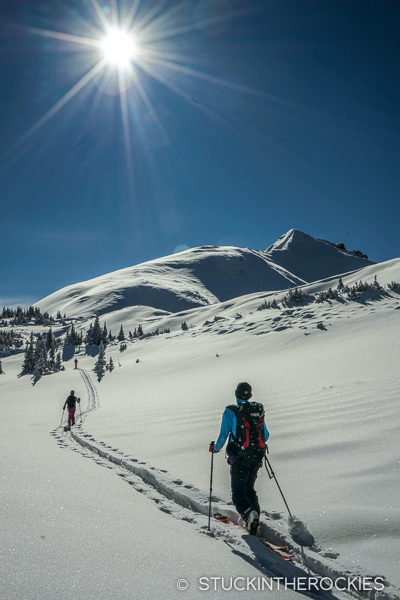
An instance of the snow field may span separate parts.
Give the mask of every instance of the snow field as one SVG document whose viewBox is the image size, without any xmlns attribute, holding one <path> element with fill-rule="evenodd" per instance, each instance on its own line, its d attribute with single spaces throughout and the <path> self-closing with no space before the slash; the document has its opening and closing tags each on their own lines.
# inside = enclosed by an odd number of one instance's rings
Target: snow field
<svg viewBox="0 0 400 600">
<path fill-rule="evenodd" d="M 72 359 L 66 362 L 66 371 L 42 378 L 33 386 L 29 376 L 18 377 L 23 355 L 2 359 L 6 375 L 0 376 L 0 407 L 5 426 L 0 443 L 2 465 L 1 500 L 3 506 L 0 581 L 7 600 L 61 597 L 82 600 L 93 597 L 107 600 L 118 589 L 118 598 L 174 597 L 176 580 L 187 573 L 191 597 L 204 597 L 195 584 L 201 574 L 265 574 L 276 577 L 283 565 L 257 540 L 249 540 L 230 526 L 214 523 L 212 540 L 205 529 L 210 468 L 209 441 L 217 437 L 223 408 L 234 401 L 233 393 L 238 381 L 248 380 L 253 386 L 254 398 L 264 403 L 270 433 L 270 459 L 294 514 L 306 524 L 318 543 L 299 561 L 300 549 L 291 540 L 283 502 L 273 481 L 261 470 L 256 485 L 263 511 L 261 534 L 272 541 L 289 541 L 300 569 L 333 576 L 345 573 L 384 576 L 388 583 L 382 599 L 398 598 L 399 518 L 398 497 L 399 359 L 399 295 L 386 292 L 367 295 L 356 301 L 313 303 L 257 311 L 264 299 L 279 299 L 286 292 L 254 294 L 172 315 L 146 307 L 128 307 L 103 316 L 115 334 L 122 322 L 126 332 L 142 319 L 145 332 L 170 326 L 172 333 L 130 342 L 122 353 L 118 344 L 107 346 L 107 359 L 112 355 L 116 368 L 95 383 L 94 357 L 78 354 L 80 371 L 72 370 Z M 83 400 L 83 423 L 70 435 L 57 431 L 64 399 L 72 387 Z M 231 511 L 229 470 L 222 452 L 215 456 L 213 504 L 224 512 Z M 400 279 L 399 258 L 343 277 L 345 283 L 378 277 L 381 284 Z M 338 277 L 302 287 L 311 293 L 336 285 Z M 194 326 L 186 332 L 179 330 L 182 319 Z M 89 325 L 84 319 L 77 319 L 78 328 Z M 223 597 L 221 591 L 209 597 Z"/>
</svg>

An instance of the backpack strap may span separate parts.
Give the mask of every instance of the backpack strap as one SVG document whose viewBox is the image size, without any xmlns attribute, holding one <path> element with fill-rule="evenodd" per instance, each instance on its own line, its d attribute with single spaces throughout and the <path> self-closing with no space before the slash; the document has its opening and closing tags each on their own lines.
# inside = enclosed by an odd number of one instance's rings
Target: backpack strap
<svg viewBox="0 0 400 600">
<path fill-rule="evenodd" d="M 238 411 L 239 407 L 237 405 L 232 404 L 225 407 L 229 409 L 235 414 L 237 420 L 238 415 Z M 229 435 L 228 446 L 229 444 L 229 443 L 233 442 L 235 443 L 237 438 L 234 436 L 232 432 L 231 431 Z"/>
<path fill-rule="evenodd" d="M 235 414 L 236 418 L 238 417 L 239 407 L 237 405 L 231 404 L 233 405 L 229 405 L 225 408 L 229 408 Z"/>
</svg>

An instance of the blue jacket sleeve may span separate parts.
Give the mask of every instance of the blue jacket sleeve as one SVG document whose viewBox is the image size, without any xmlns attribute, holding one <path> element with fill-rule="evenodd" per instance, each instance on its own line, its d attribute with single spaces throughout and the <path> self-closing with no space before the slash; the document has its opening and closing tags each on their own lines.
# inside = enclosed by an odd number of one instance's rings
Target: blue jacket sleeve
<svg viewBox="0 0 400 600">
<path fill-rule="evenodd" d="M 229 434 L 235 429 L 236 433 L 236 417 L 232 410 L 227 407 L 223 414 L 219 436 L 215 444 L 214 449 L 215 451 L 219 451 L 224 445 Z"/>
<path fill-rule="evenodd" d="M 266 443 L 269 438 L 269 432 L 266 426 L 265 421 L 264 422 L 264 431 L 265 437 L 265 441 Z"/>
</svg>

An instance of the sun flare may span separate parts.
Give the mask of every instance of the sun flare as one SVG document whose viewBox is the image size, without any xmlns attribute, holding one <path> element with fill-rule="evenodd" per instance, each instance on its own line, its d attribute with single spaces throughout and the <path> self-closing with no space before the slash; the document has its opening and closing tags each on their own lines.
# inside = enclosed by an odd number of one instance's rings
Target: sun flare
<svg viewBox="0 0 400 600">
<path fill-rule="evenodd" d="M 224 117 L 192 96 L 191 82 L 201 81 L 243 93 L 253 91 L 243 86 L 208 73 L 202 68 L 194 66 L 198 61 L 197 40 L 204 25 L 219 24 L 222 16 L 204 18 L 194 10 L 192 18 L 187 12 L 187 3 L 171 3 L 170 8 L 164 0 L 153 3 L 137 0 L 130 2 L 121 1 L 124 10 L 118 8 L 119 3 L 115 0 L 110 0 L 108 7 L 98 0 L 87 0 L 83 3 L 94 18 L 94 22 L 84 16 L 85 27 L 76 32 L 62 31 L 22 25 L 18 27 L 23 33 L 60 43 L 60 49 L 69 53 L 69 64 L 73 73 L 82 71 L 82 75 L 57 101 L 24 132 L 10 150 L 15 158 L 29 140 L 48 122 L 56 117 L 66 105 L 81 96 L 83 103 L 85 96 L 82 92 L 86 89 L 98 89 L 93 101 L 97 108 L 101 94 L 119 97 L 120 109 L 128 175 L 132 180 L 132 122 L 145 140 L 159 140 L 157 143 L 169 145 L 169 135 L 153 102 L 153 94 L 160 84 L 207 115 L 224 121 Z M 194 43 L 189 47 L 188 42 L 193 33 Z M 230 20 L 231 12 L 227 11 L 226 21 Z"/>
<path fill-rule="evenodd" d="M 137 56 L 139 52 L 137 42 L 131 33 L 117 28 L 110 28 L 106 36 L 102 41 L 101 48 L 105 59 L 108 64 L 113 65 L 121 69 L 128 67 Z"/>
</svg>

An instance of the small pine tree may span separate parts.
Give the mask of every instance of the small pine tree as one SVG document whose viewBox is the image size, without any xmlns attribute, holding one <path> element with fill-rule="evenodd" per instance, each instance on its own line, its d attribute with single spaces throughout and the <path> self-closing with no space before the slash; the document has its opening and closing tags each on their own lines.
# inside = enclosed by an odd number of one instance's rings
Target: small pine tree
<svg viewBox="0 0 400 600">
<path fill-rule="evenodd" d="M 104 326 L 102 332 L 102 340 L 103 344 L 106 344 L 108 340 L 108 333 L 106 325 L 106 323 L 104 323 Z"/>
<path fill-rule="evenodd" d="M 181 325 L 181 329 L 184 331 L 187 331 L 188 330 L 188 326 L 186 322 L 187 321 L 183 321 Z"/>
<path fill-rule="evenodd" d="M 55 364 L 54 369 L 55 371 L 59 371 L 63 369 L 62 365 L 61 354 L 59 351 L 56 356 Z"/>
<path fill-rule="evenodd" d="M 93 327 L 91 323 L 90 322 L 89 328 L 85 337 L 84 340 L 87 345 L 91 345 L 94 343 L 93 340 Z"/>
<path fill-rule="evenodd" d="M 94 367 L 94 371 L 97 372 L 99 380 L 104 374 L 106 365 L 105 352 L 104 346 L 102 342 L 100 342 L 100 344 L 99 353 Z"/>
<path fill-rule="evenodd" d="M 53 328 L 50 328 L 47 334 L 46 339 L 46 347 L 47 351 L 49 351 L 54 341 L 54 335 L 52 329 Z"/>
<path fill-rule="evenodd" d="M 130 341 L 131 339 L 132 341 L 133 337 L 132 331 L 129 330 L 128 336 Z"/>
<path fill-rule="evenodd" d="M 48 366 L 47 353 L 45 342 L 41 337 L 36 340 L 36 344 L 34 352 L 34 363 L 33 374 L 36 376 L 40 376 L 44 374 L 47 370 Z"/>
<path fill-rule="evenodd" d="M 110 357 L 108 365 L 108 369 L 110 373 L 111 372 L 115 369 L 112 357 Z"/>
<path fill-rule="evenodd" d="M 0 375 L 3 374 L 5 374 L 3 370 L 1 360 L 0 361 Z"/>
<path fill-rule="evenodd" d="M 373 289 L 376 291 L 378 291 L 382 290 L 382 288 L 377 279 L 377 275 L 375 274 L 373 285 Z"/>
<path fill-rule="evenodd" d="M 93 326 L 93 343 L 97 345 L 100 345 L 102 341 L 102 332 L 100 324 L 99 318 L 97 315 Z"/>
<path fill-rule="evenodd" d="M 125 335 L 123 330 L 123 326 L 121 325 L 119 333 L 117 337 L 118 341 L 122 342 L 123 341 L 125 340 Z"/>
<path fill-rule="evenodd" d="M 25 353 L 22 368 L 22 373 L 32 373 L 34 368 L 34 341 L 33 332 L 31 332 L 30 337 L 30 341 L 26 345 Z"/>
<path fill-rule="evenodd" d="M 81 342 L 81 335 L 77 333 L 73 324 L 72 323 L 71 329 L 69 333 L 69 343 L 76 347 L 77 346 L 79 346 Z"/>
<path fill-rule="evenodd" d="M 340 276 L 338 284 L 337 289 L 339 292 L 343 291 L 345 286 L 344 286 L 342 278 Z"/>
<path fill-rule="evenodd" d="M 137 329 L 137 337 L 140 337 L 144 335 L 142 325 L 139 325 Z"/>
<path fill-rule="evenodd" d="M 54 369 L 56 360 L 55 356 L 56 354 L 56 345 L 53 339 L 53 342 L 49 350 L 49 357 L 48 361 L 50 369 Z"/>
</svg>

